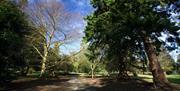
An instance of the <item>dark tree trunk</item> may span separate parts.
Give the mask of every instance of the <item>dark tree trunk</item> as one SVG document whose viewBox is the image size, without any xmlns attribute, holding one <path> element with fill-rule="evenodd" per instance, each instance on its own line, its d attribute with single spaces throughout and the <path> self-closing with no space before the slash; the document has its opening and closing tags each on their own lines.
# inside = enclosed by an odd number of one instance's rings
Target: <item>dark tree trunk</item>
<svg viewBox="0 0 180 91">
<path fill-rule="evenodd" d="M 21 74 L 22 76 L 26 76 L 27 75 L 29 70 L 29 66 L 28 66 L 24 68 L 22 68 Z"/>
<path fill-rule="evenodd" d="M 143 70 L 142 68 L 143 74 L 144 76 L 145 72 L 145 62 L 143 60 L 142 65 L 143 63 Z"/>
<path fill-rule="evenodd" d="M 144 36 L 143 38 L 144 46 L 145 46 L 145 50 L 147 54 L 149 61 L 149 66 L 153 76 L 153 81 L 155 85 L 155 86 L 159 87 L 166 86 L 168 83 L 168 81 L 166 77 L 162 68 L 161 67 L 157 57 L 156 52 L 154 45 L 153 45 L 151 40 L 148 36 Z"/>
<path fill-rule="evenodd" d="M 119 59 L 118 69 L 119 73 L 118 74 L 118 78 L 117 76 L 118 80 L 125 80 L 129 79 L 129 77 L 127 73 L 127 65 L 124 59 L 126 58 L 122 57 Z"/>
</svg>

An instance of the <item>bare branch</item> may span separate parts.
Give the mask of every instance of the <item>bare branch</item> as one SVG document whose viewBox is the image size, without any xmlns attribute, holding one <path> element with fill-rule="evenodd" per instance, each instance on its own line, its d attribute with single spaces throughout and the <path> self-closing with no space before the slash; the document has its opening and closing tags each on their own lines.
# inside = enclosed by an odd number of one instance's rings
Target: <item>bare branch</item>
<svg viewBox="0 0 180 91">
<path fill-rule="evenodd" d="M 37 47 L 32 44 L 33 47 L 42 58 L 44 57 Z"/>
</svg>

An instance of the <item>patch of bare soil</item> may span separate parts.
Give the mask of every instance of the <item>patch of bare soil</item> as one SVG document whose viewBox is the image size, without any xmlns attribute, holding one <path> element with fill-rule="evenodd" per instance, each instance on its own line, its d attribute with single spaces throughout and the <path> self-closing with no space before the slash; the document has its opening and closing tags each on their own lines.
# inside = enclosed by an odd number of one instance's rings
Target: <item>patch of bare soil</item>
<svg viewBox="0 0 180 91">
<path fill-rule="evenodd" d="M 57 78 L 41 79 L 32 78 L 30 79 L 20 79 L 12 82 L 7 89 L 7 90 L 14 91 L 180 91 L 180 90 L 176 89 L 162 89 L 164 88 L 158 89 L 154 89 L 152 83 L 149 83 L 142 80 L 133 79 L 124 81 L 118 81 L 114 79 L 106 78 L 96 78 L 94 79 L 82 77 L 72 76 L 74 77 L 68 77 L 64 76 L 62 77 Z"/>
</svg>

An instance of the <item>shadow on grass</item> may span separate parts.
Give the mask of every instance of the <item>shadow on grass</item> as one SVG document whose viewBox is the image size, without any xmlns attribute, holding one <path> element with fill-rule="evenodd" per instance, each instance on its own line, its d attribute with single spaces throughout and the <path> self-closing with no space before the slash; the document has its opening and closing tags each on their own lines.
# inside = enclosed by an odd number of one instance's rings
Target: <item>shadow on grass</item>
<svg viewBox="0 0 180 91">
<path fill-rule="evenodd" d="M 168 78 L 169 81 L 173 83 L 180 84 L 180 78 Z"/>
</svg>

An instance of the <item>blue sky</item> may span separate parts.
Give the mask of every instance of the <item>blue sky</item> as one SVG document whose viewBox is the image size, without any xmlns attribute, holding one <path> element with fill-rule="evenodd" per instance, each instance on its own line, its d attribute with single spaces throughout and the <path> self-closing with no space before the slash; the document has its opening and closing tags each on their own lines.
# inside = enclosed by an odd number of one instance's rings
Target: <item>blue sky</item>
<svg viewBox="0 0 180 91">
<path fill-rule="evenodd" d="M 65 27 L 70 28 L 66 30 L 76 30 L 77 33 L 74 33 L 80 37 L 74 39 L 74 41 L 72 41 L 60 47 L 60 52 L 64 54 L 70 54 L 68 53 L 79 51 L 81 43 L 82 38 L 84 35 L 83 31 L 84 31 L 86 25 L 86 21 L 84 19 L 86 16 L 91 14 L 94 10 L 95 9 L 91 6 L 90 1 L 91 0 L 57 0 L 59 1 L 63 4 L 66 11 L 71 13 L 74 14 L 72 18 L 71 17 L 71 22 L 70 26 L 64 26 L 62 27 L 67 28 Z M 177 55 L 180 51 L 180 48 L 177 49 L 177 50 L 170 52 L 170 54 L 175 60 L 177 56 Z M 167 36 L 168 35 L 163 35 L 160 39 L 164 41 L 165 41 L 165 40 Z M 34 0 L 29 0 L 32 1 Z"/>
<path fill-rule="evenodd" d="M 90 0 L 58 0 L 61 1 L 63 3 L 65 10 L 67 10 L 69 12 L 73 13 L 78 14 L 78 16 L 74 16 L 72 21 L 73 23 L 72 25 L 74 26 L 70 28 L 74 28 L 73 27 L 78 29 L 79 34 L 81 34 L 81 37 L 78 38 L 72 42 L 71 42 L 60 47 L 61 49 L 60 51 L 64 53 L 65 54 L 69 54 L 69 53 L 74 51 L 78 51 L 80 48 L 81 41 L 84 34 L 83 33 L 84 30 L 86 25 L 86 21 L 84 19 L 86 16 L 92 13 L 94 9 L 93 8 L 90 3 Z"/>
<path fill-rule="evenodd" d="M 77 17 L 73 17 L 77 19 L 74 20 L 73 21 L 74 27 L 80 27 L 78 28 L 80 33 L 83 35 L 83 31 L 84 31 L 86 24 L 86 20 L 85 22 L 83 18 L 92 13 L 94 9 L 93 8 L 90 3 L 90 0 L 59 0 L 64 4 L 65 8 L 68 12 L 77 13 L 80 15 L 78 18 Z M 61 46 L 61 52 L 66 53 L 64 54 L 69 54 L 69 53 L 74 51 L 78 51 L 80 48 L 81 41 L 83 36 L 81 38 L 77 39 L 73 42 L 70 42 L 70 43 L 63 46 Z M 176 49 L 178 50 L 172 51 L 171 50 L 170 54 L 172 57 L 172 58 L 176 60 L 178 53 L 180 50 L 180 48 Z M 165 40 L 167 36 L 167 35 L 164 34 L 160 39 L 162 39 L 164 42 Z"/>
<path fill-rule="evenodd" d="M 93 12 L 93 8 L 90 3 L 90 0 L 60 0 L 65 6 L 66 10 L 67 10 L 71 12 L 79 13 L 83 16 L 85 16 Z"/>
<path fill-rule="evenodd" d="M 162 32 L 161 35 L 163 36 L 159 37 L 160 42 L 161 41 L 162 41 L 166 42 L 165 46 L 170 46 L 176 48 L 176 50 L 170 51 L 169 52 L 169 53 L 174 60 L 176 61 L 178 56 L 180 52 L 180 47 L 175 43 L 171 43 L 167 41 L 167 38 L 170 36 L 174 36 L 172 35 L 167 32 Z"/>
<path fill-rule="evenodd" d="M 91 0 L 58 0 L 56 1 L 60 1 L 63 6 L 66 13 L 71 14 L 70 18 L 70 22 L 68 22 L 68 25 L 61 22 L 62 23 L 62 27 L 61 27 L 62 29 L 67 31 L 67 33 L 72 34 L 76 37 L 74 38 L 73 36 L 73 41 L 71 41 L 67 43 L 66 43 L 62 46 L 60 46 L 60 53 L 65 54 L 70 54 L 68 53 L 79 51 L 81 43 L 81 41 L 84 35 L 83 31 L 84 31 L 86 25 L 86 21 L 83 19 L 88 15 L 89 15 L 93 12 L 94 8 L 91 6 L 90 1 Z M 29 0 L 30 4 L 36 1 L 37 0 Z M 51 0 L 41 0 L 39 1 L 43 1 L 47 2 Z M 73 33 L 68 33 L 71 32 Z M 71 36 L 73 35 L 68 35 Z"/>
</svg>

